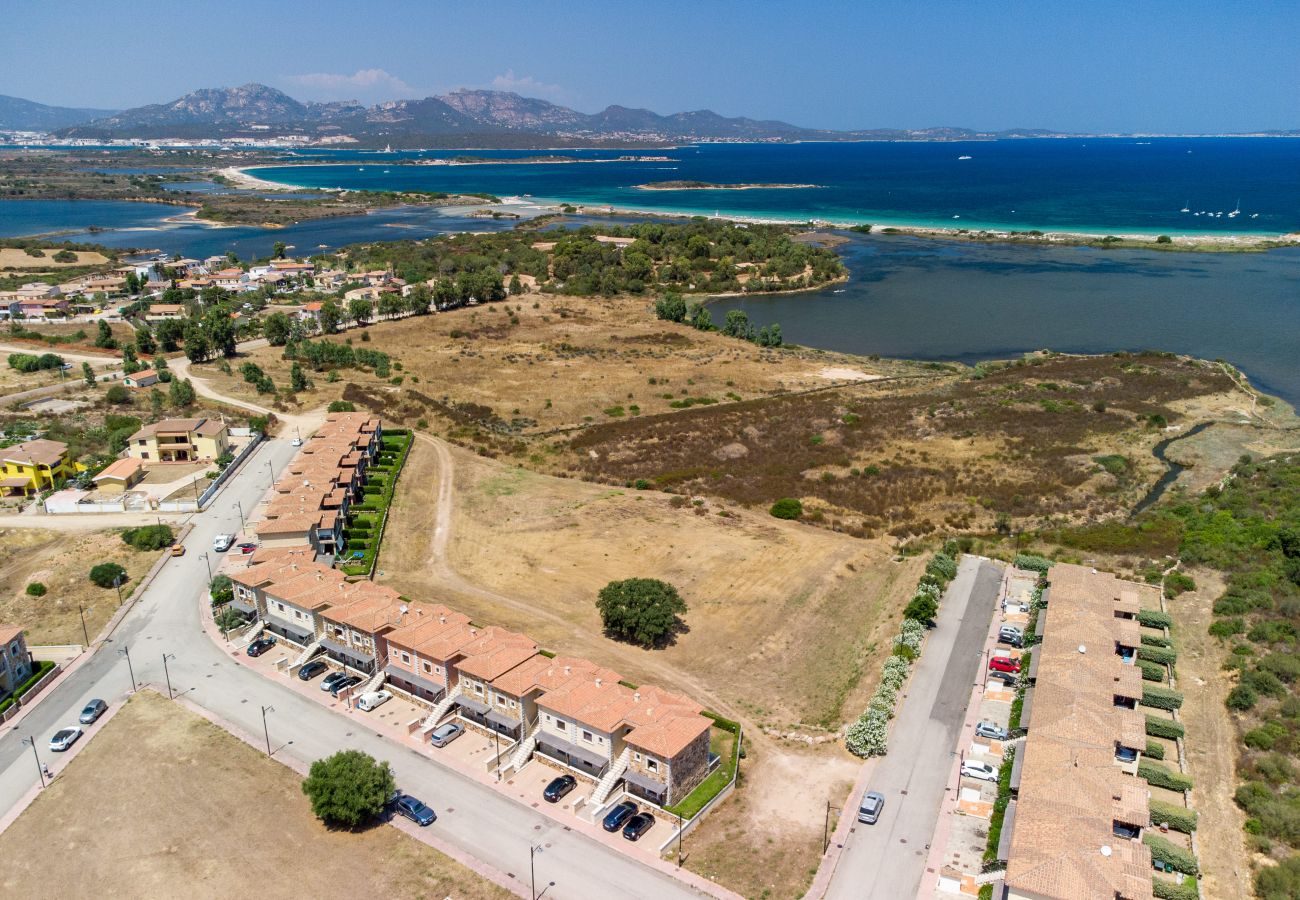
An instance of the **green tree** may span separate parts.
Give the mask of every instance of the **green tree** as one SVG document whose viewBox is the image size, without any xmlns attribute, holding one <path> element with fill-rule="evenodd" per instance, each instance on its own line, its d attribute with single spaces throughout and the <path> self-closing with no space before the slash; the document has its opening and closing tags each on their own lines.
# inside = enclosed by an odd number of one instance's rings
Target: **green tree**
<svg viewBox="0 0 1300 900">
<path fill-rule="evenodd" d="M 673 586 L 657 579 L 634 578 L 611 582 L 600 591 L 596 602 L 605 630 L 617 637 L 631 641 L 645 647 L 653 647 L 671 633 L 678 624 L 679 616 L 687 612 L 688 606 Z"/>
<path fill-rule="evenodd" d="M 291 367 L 291 389 L 295 392 L 305 391 L 310 388 L 311 384 L 309 380 L 298 363 L 294 362 Z"/>
<path fill-rule="evenodd" d="M 117 349 L 117 342 L 112 333 L 111 327 L 105 320 L 101 319 L 98 323 L 97 334 L 94 343 L 95 347 L 103 349 Z"/>
<path fill-rule="evenodd" d="M 123 567 L 115 563 L 103 563 L 95 565 L 91 570 L 88 577 L 91 582 L 102 588 L 112 588 L 127 580 L 126 572 Z"/>
<path fill-rule="evenodd" d="M 152 333 L 146 326 L 140 326 L 135 333 L 135 349 L 140 357 L 153 355 L 156 351 L 156 343 Z"/>
<path fill-rule="evenodd" d="M 360 324 L 369 320 L 373 311 L 373 305 L 370 300 L 363 297 L 357 297 L 348 302 L 348 314 L 356 323 Z"/>
<path fill-rule="evenodd" d="M 906 607 L 903 614 L 904 618 L 917 620 L 928 625 L 932 623 L 938 611 L 938 602 L 931 596 L 927 594 L 916 594 Z"/>
<path fill-rule="evenodd" d="M 427 284 L 419 283 L 414 285 L 406 299 L 406 306 L 409 311 L 419 315 L 428 314 L 432 296 L 432 292 Z"/>
<path fill-rule="evenodd" d="M 379 762 L 367 754 L 357 750 L 344 750 L 313 763 L 308 776 L 302 783 L 302 792 L 309 797 L 314 812 L 323 822 L 354 828 L 378 816 L 395 789 L 395 780 L 387 762 Z"/>
<path fill-rule="evenodd" d="M 772 516 L 777 518 L 791 520 L 800 518 L 803 513 L 802 503 L 797 498 L 783 498 L 773 503 L 769 511 Z"/>
<path fill-rule="evenodd" d="M 108 402 L 117 405 L 125 405 L 130 403 L 131 398 L 128 389 L 120 384 L 115 384 L 110 387 L 106 393 L 106 398 Z"/>
<path fill-rule="evenodd" d="M 272 259 L 284 259 L 287 247 L 284 242 L 277 241 L 273 245 Z"/>
<path fill-rule="evenodd" d="M 191 319 L 186 322 L 183 331 L 186 357 L 192 362 L 203 362 L 210 358 L 212 351 L 207 338 L 200 324 Z"/>
<path fill-rule="evenodd" d="M 509 294 L 513 296 L 517 296 L 523 293 L 523 286 L 518 274 L 513 274 L 509 283 Z"/>
<path fill-rule="evenodd" d="M 336 333 L 341 317 L 341 312 L 336 303 L 332 300 L 325 300 L 322 305 L 319 315 L 320 326 L 322 334 L 332 334 Z"/>
<path fill-rule="evenodd" d="M 93 387 L 96 383 L 95 374 L 91 365 L 87 362 L 83 362 L 81 371 L 83 379 L 88 387 Z"/>
<path fill-rule="evenodd" d="M 263 329 L 263 334 L 272 346 L 284 346 L 288 340 L 290 333 L 290 319 L 285 313 L 276 311 L 265 318 Z"/>
<path fill-rule="evenodd" d="M 164 410 L 166 398 L 162 391 L 155 387 L 150 389 L 150 408 L 152 417 L 156 419 L 161 418 Z"/>
<path fill-rule="evenodd" d="M 694 306 L 695 311 L 692 316 L 692 324 L 697 330 L 709 331 L 713 329 L 711 318 L 711 314 L 708 308 L 701 304 Z"/>
<path fill-rule="evenodd" d="M 157 323 L 154 333 L 161 352 L 174 352 L 178 349 L 179 343 L 183 336 L 185 326 L 179 319 L 167 319 Z"/>
<path fill-rule="evenodd" d="M 219 607 L 229 603 L 234 599 L 233 584 L 229 576 L 224 574 L 218 574 L 211 579 L 209 590 L 213 607 Z"/>
<path fill-rule="evenodd" d="M 187 379 L 174 378 L 169 384 L 169 401 L 172 407 L 180 409 L 189 407 L 196 401 L 196 394 L 191 382 Z"/>
<path fill-rule="evenodd" d="M 669 292 L 655 302 L 655 311 L 658 319 L 682 323 L 687 317 L 687 306 L 681 295 L 674 292 Z"/>
<path fill-rule="evenodd" d="M 122 540 L 134 549 L 148 551 L 158 550 L 170 546 L 174 543 L 175 536 L 171 526 L 163 524 L 155 524 L 125 529 L 122 533 Z"/>
<path fill-rule="evenodd" d="M 40 582 L 31 582 L 26 587 L 25 592 L 28 596 L 35 597 L 43 597 L 47 592 L 46 586 Z"/>
<path fill-rule="evenodd" d="M 234 357 L 237 347 L 237 336 L 235 327 L 228 310 L 221 305 L 208 311 L 203 321 L 203 331 L 212 353 L 220 354 L 226 357 Z"/>
</svg>

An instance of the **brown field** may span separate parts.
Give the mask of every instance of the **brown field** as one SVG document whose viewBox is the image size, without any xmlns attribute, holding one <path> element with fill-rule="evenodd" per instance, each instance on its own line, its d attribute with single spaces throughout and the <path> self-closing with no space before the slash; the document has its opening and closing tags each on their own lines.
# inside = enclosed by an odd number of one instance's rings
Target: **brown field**
<svg viewBox="0 0 1300 900">
<path fill-rule="evenodd" d="M 673 411 L 670 401 L 702 396 L 726 403 L 729 393 L 744 399 L 818 387 L 869 376 L 926 371 L 906 364 L 811 350 L 765 350 L 743 341 L 655 320 L 647 298 L 592 299 L 529 294 L 499 303 L 380 324 L 367 329 L 372 340 L 363 344 L 359 329 L 334 338 L 390 353 L 403 367 L 392 372 L 400 387 L 358 370 L 342 370 L 339 382 L 327 382 L 327 373 L 308 373 L 316 385 L 285 407 L 313 406 L 346 396 L 358 402 L 384 408 L 384 417 L 413 422 L 421 418 L 457 426 L 479 423 L 533 433 L 621 417 Z M 227 376 L 214 363 L 195 368 L 220 391 L 259 403 L 267 400 L 240 379 L 238 361 Z M 255 349 L 249 356 L 282 388 L 288 387 L 290 362 L 282 359 L 281 348 Z"/>
<path fill-rule="evenodd" d="M 77 603 L 84 604 L 86 628 L 92 641 L 119 606 L 116 589 L 103 589 L 90 582 L 87 576 L 92 566 L 102 562 L 116 562 L 126 569 L 130 579 L 121 589 L 124 599 L 159 557 L 157 553 L 133 550 L 122 541 L 119 532 L 110 530 L 89 532 L 21 528 L 0 530 L 0 582 L 6 586 L 0 597 L 0 622 L 24 627 L 29 645 L 85 643 Z M 43 597 L 28 597 L 24 590 L 31 582 L 42 582 L 48 591 Z"/>
<path fill-rule="evenodd" d="M 0 329 L 0 342 L 15 346 L 32 347 L 32 352 L 71 353 L 101 355 L 107 359 L 120 357 L 120 352 L 95 347 L 94 342 L 98 328 L 97 322 L 41 322 L 30 320 L 14 324 L 43 335 L 66 336 L 84 332 L 85 338 L 71 343 L 51 344 L 42 340 L 16 336 L 7 329 Z M 112 333 L 120 342 L 128 343 L 134 340 L 134 331 L 131 325 L 124 322 L 109 323 Z M 80 365 L 75 365 L 73 370 L 79 375 Z"/>
<path fill-rule="evenodd" d="M 14 248 L 0 248 L 0 269 L 29 269 L 52 270 L 80 266 L 103 265 L 109 262 L 107 257 L 96 251 L 73 251 L 78 258 L 73 262 L 58 262 L 53 259 L 54 254 L 59 252 L 58 248 L 38 251 L 43 255 L 38 257 L 29 255 L 26 250 Z"/>
<path fill-rule="evenodd" d="M 313 816 L 296 775 L 200 717 L 146 691 L 131 698 L 57 778 L 0 837 L 0 886 L 6 896 L 253 897 L 325 896 L 454 897 L 479 900 L 512 896 L 439 852 L 394 829 L 378 826 L 358 832 L 325 829 Z"/>
</svg>

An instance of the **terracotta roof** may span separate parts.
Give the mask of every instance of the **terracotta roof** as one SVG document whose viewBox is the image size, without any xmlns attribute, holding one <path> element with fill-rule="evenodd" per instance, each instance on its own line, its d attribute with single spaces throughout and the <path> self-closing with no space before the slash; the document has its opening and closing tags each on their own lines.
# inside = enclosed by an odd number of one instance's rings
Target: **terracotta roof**
<svg viewBox="0 0 1300 900">
<path fill-rule="evenodd" d="M 152 437 L 158 434 L 197 434 L 205 436 L 212 436 L 225 430 L 225 426 L 220 420 L 207 418 L 173 418 L 161 420 L 145 426 L 130 437 L 131 441 Z"/>
<path fill-rule="evenodd" d="M 15 639 L 24 633 L 24 629 L 20 627 L 0 624 L 0 644 L 7 644 Z"/>
<path fill-rule="evenodd" d="M 111 463 L 91 479 L 96 482 L 102 479 L 120 479 L 127 480 L 143 467 L 143 463 L 139 458 L 130 457 L 122 459 L 118 459 Z"/>
<path fill-rule="evenodd" d="M 536 655 L 492 680 L 491 684 L 498 691 L 519 698 L 537 690 L 553 690 L 571 679 L 591 676 L 598 668 L 595 663 L 585 659 L 573 657 L 560 657 L 550 658 L 540 655 Z"/>
<path fill-rule="evenodd" d="M 424 644 L 441 634 L 465 628 L 469 622 L 469 617 L 440 604 L 428 604 L 417 602 L 411 604 L 410 615 L 403 620 L 403 624 L 389 632 L 386 636 L 388 643 L 415 653 L 420 653 Z"/>
<path fill-rule="evenodd" d="M 347 605 L 334 605 L 325 615 L 330 621 L 348 625 L 362 632 L 371 633 L 399 625 L 409 617 L 409 605 L 394 589 L 367 581 L 352 583 Z"/>
<path fill-rule="evenodd" d="M 44 439 L 35 439 L 6 448 L 0 451 L 0 459 L 27 465 L 42 465 L 53 466 L 60 462 L 66 454 L 68 448 L 66 444 L 56 441 Z"/>
<path fill-rule="evenodd" d="M 456 663 L 458 671 L 484 681 L 489 681 L 502 675 L 537 654 L 537 643 L 525 635 L 490 626 L 482 632 L 476 640 L 463 649 L 464 658 Z"/>
</svg>

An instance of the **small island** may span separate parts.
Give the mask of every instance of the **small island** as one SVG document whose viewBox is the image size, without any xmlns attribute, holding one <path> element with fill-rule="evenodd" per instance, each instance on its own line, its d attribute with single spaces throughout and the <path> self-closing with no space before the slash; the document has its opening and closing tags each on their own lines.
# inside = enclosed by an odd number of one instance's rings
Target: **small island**
<svg viewBox="0 0 1300 900">
<path fill-rule="evenodd" d="M 634 185 L 638 190 L 726 190 L 730 191 L 739 190 L 766 189 L 799 189 L 816 188 L 821 186 L 814 184 L 786 183 L 715 183 L 687 180 L 671 180 Z"/>
</svg>

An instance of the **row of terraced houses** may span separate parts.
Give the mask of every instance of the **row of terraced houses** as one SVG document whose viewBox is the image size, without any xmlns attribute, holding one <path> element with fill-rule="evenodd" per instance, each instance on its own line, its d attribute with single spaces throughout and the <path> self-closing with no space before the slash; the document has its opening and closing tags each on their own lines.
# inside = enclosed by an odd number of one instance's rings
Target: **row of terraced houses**
<svg viewBox="0 0 1300 900">
<path fill-rule="evenodd" d="M 620 782 L 628 793 L 660 806 L 676 803 L 703 781 L 715 763 L 709 752 L 710 721 L 696 702 L 656 687 L 630 685 L 618 673 L 584 659 L 550 655 L 527 635 L 471 622 L 468 616 L 442 605 L 408 601 L 391 588 L 368 581 L 350 581 L 339 571 L 312 560 L 305 550 L 260 550 L 248 568 L 231 575 L 238 604 L 257 613 L 263 628 L 303 648 L 290 674 L 318 653 L 367 678 L 355 695 L 387 686 L 430 710 L 417 730 L 424 739 L 446 716 L 455 716 L 471 728 L 505 741 L 496 765 L 503 773 L 522 768 L 538 753 L 554 766 L 598 785 L 591 802 L 598 806 Z"/>
</svg>

